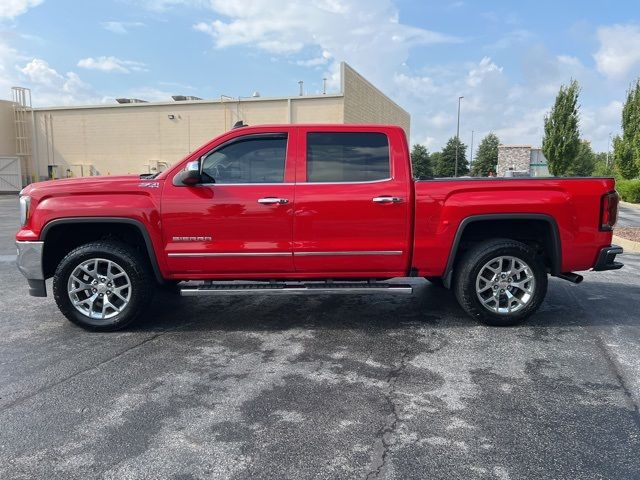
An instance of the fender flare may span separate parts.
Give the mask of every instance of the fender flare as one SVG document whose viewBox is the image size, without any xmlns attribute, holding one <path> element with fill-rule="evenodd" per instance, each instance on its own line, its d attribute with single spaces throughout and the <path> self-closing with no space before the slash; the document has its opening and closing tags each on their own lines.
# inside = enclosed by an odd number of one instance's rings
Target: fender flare
<svg viewBox="0 0 640 480">
<path fill-rule="evenodd" d="M 446 288 L 450 288 L 452 279 L 453 267 L 461 239 L 465 229 L 469 224 L 482 221 L 501 220 L 534 220 L 543 221 L 549 224 L 552 237 L 551 248 L 552 246 L 551 271 L 551 275 L 557 275 L 561 273 L 562 258 L 561 241 L 558 226 L 556 221 L 552 216 L 545 214 L 522 213 L 520 214 L 487 214 L 475 215 L 464 218 L 460 223 L 457 229 L 448 258 L 446 267 L 443 276 L 443 282 Z"/>
<path fill-rule="evenodd" d="M 52 220 L 46 223 L 42 229 L 40 235 L 40 240 L 46 243 L 46 237 L 49 230 L 55 226 L 66 224 L 97 223 L 110 224 L 125 224 L 133 226 L 138 230 L 143 237 L 148 257 L 150 261 L 156 280 L 160 283 L 166 283 L 162 275 L 158 264 L 156 255 L 148 232 L 145 226 L 141 221 L 124 217 L 69 217 Z"/>
</svg>

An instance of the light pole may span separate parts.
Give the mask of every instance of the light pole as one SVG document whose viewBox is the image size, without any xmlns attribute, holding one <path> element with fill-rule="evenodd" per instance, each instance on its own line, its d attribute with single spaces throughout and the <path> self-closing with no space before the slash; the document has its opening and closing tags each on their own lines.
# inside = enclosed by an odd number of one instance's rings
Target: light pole
<svg viewBox="0 0 640 480">
<path fill-rule="evenodd" d="M 607 156 L 607 167 L 611 166 L 610 165 L 610 154 L 612 139 L 612 132 L 609 133 Z"/>
<path fill-rule="evenodd" d="M 464 97 L 459 95 L 458 100 L 458 104 L 457 127 L 456 139 L 455 160 L 455 164 L 454 177 L 458 177 L 458 157 L 459 141 L 459 137 L 460 115 L 460 111 L 461 101 Z"/>
<path fill-rule="evenodd" d="M 470 167 L 473 161 L 473 153 L 474 135 L 474 130 L 472 130 L 471 138 L 470 157 L 469 163 Z"/>
</svg>

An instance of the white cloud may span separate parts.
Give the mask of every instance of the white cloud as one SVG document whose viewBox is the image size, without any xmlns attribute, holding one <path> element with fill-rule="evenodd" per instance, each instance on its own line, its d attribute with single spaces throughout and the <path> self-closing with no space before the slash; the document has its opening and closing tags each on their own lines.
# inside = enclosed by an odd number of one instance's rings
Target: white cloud
<svg viewBox="0 0 640 480">
<path fill-rule="evenodd" d="M 600 48 L 594 55 L 598 70 L 608 77 L 616 79 L 624 79 L 631 70 L 640 66 L 640 26 L 636 25 L 615 25 L 597 28 L 597 36 L 600 43 Z"/>
<path fill-rule="evenodd" d="M 502 74 L 503 68 L 499 67 L 488 57 L 483 57 L 477 66 L 475 66 L 468 72 L 467 79 L 467 84 L 471 87 L 475 87 L 482 83 L 485 78 L 490 76 Z"/>
<path fill-rule="evenodd" d="M 215 47 L 250 46 L 271 54 L 291 56 L 304 54 L 307 49 L 319 49 L 324 52 L 323 58 L 328 59 L 326 73 L 332 87 L 337 86 L 337 65 L 341 60 L 345 60 L 364 72 L 373 82 L 383 86 L 408 58 L 410 50 L 415 47 L 441 43 L 459 42 L 458 38 L 440 33 L 400 23 L 398 10 L 390 0 L 329 0 L 280 2 L 278 6 L 267 0 L 256 0 L 252 2 L 231 2 L 224 0 L 210 0 L 207 5 L 213 12 L 227 18 L 197 23 L 193 28 L 211 36 Z M 316 66 L 324 60 L 316 59 L 310 66 Z"/>
<path fill-rule="evenodd" d="M 124 34 L 128 33 L 131 28 L 143 27 L 145 24 L 141 22 L 133 22 L 111 21 L 107 21 L 100 24 L 103 28 L 113 33 L 120 34 Z"/>
<path fill-rule="evenodd" d="M 29 81 L 39 85 L 50 87 L 58 83 L 64 79 L 58 72 L 51 68 L 47 62 L 41 59 L 35 58 L 33 60 L 20 69 L 20 70 L 26 77 Z"/>
<path fill-rule="evenodd" d="M 26 12 L 30 8 L 34 7 L 42 3 L 43 0 L 0 0 L 0 19 L 12 19 Z"/>
<path fill-rule="evenodd" d="M 319 57 L 303 60 L 297 60 L 296 63 L 297 65 L 309 67 L 316 67 L 320 66 L 325 65 L 332 59 L 331 53 L 325 50 Z"/>
<path fill-rule="evenodd" d="M 85 58 L 80 60 L 77 65 L 82 68 L 88 69 L 99 70 L 105 72 L 129 73 L 132 71 L 140 72 L 141 71 L 147 71 L 145 64 L 140 62 L 128 60 L 122 60 L 113 56 L 101 56 L 96 58 L 91 57 Z"/>
<path fill-rule="evenodd" d="M 91 104 L 102 102 L 102 97 L 95 92 L 92 87 L 83 81 L 75 72 L 59 73 L 44 60 L 39 58 L 34 58 L 23 66 L 14 68 L 18 75 L 12 78 L 13 83 L 31 88 L 35 105 L 53 105 Z"/>
</svg>

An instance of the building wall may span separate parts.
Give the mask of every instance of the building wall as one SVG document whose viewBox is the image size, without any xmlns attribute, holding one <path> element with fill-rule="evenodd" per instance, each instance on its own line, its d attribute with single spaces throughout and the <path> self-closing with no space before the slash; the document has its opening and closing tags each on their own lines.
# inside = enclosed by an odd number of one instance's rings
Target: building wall
<svg viewBox="0 0 640 480">
<path fill-rule="evenodd" d="M 230 129 L 239 118 L 250 125 L 275 123 L 303 122 L 342 123 L 343 97 L 327 96 L 322 98 L 280 99 L 243 99 L 239 101 L 201 101 L 154 104 L 128 104 L 108 106 L 56 108 L 36 110 L 36 126 L 42 177 L 47 175 L 47 165 L 58 165 L 56 176 L 67 176 L 69 170 L 72 176 L 86 175 L 91 167 L 94 174 L 105 175 L 148 172 L 155 168 L 171 165 L 216 136 Z"/>
<path fill-rule="evenodd" d="M 12 157 L 16 155 L 16 142 L 13 109 L 13 103 L 9 101 L 0 100 L 0 156 L 10 156 Z"/>
<path fill-rule="evenodd" d="M 299 123 L 379 123 L 400 125 L 409 133 L 409 114 L 392 101 L 349 66 L 342 63 L 342 93 L 276 98 L 251 98 L 190 101 L 39 108 L 35 110 L 36 153 L 34 163 L 38 162 L 40 178 L 48 178 L 48 166 L 54 166 L 55 178 L 94 174 L 103 175 L 154 172 L 178 161 L 204 143 L 230 129 L 236 121 L 242 120 L 249 125 Z M 6 117 L 10 129 L 0 128 L 0 149 L 3 144 L 15 145 L 11 104 L 5 101 L 9 106 Z M 0 103 L 0 127 L 3 121 L 4 106 Z"/>
<path fill-rule="evenodd" d="M 507 171 L 511 170 L 518 171 L 523 171 L 530 172 L 531 152 L 532 149 L 530 145 L 499 145 L 498 150 L 498 160 L 497 171 L 496 173 L 498 177 L 504 177 Z"/>
<path fill-rule="evenodd" d="M 410 133 L 410 114 L 386 96 L 378 89 L 347 64 L 343 62 L 341 66 L 342 87 L 344 95 L 344 123 L 370 123 L 398 125 L 402 127 L 408 138 Z"/>
</svg>

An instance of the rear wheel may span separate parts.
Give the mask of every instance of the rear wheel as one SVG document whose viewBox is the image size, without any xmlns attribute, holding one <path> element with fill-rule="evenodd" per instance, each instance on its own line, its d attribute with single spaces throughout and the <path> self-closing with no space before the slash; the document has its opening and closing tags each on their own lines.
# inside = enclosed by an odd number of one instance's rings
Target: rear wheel
<svg viewBox="0 0 640 480">
<path fill-rule="evenodd" d="M 54 298 L 61 312 L 72 322 L 86 329 L 101 331 L 111 331 L 123 328 L 130 324 L 146 311 L 153 294 L 155 282 L 144 258 L 133 248 L 123 243 L 107 241 L 99 241 L 83 245 L 68 253 L 57 267 L 53 281 Z"/>
<path fill-rule="evenodd" d="M 488 325 L 501 326 L 509 326 L 521 323 L 538 309 L 545 297 L 547 288 L 547 274 L 545 266 L 534 250 L 525 244 L 513 240 L 500 239 L 483 242 L 467 252 L 457 265 L 454 277 L 454 291 L 459 303 L 466 312 L 474 318 Z"/>
</svg>

